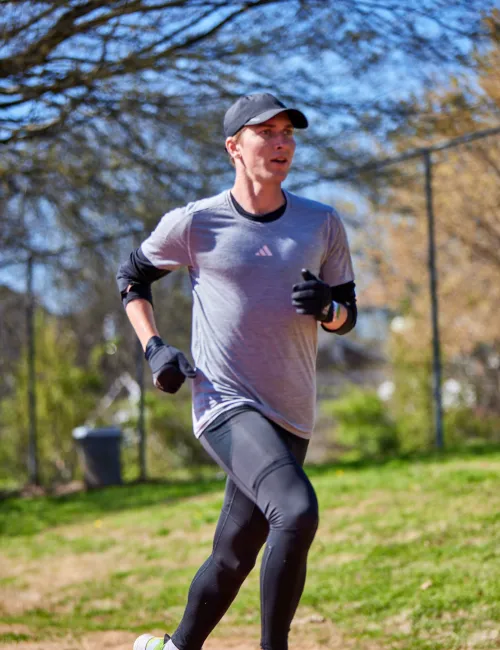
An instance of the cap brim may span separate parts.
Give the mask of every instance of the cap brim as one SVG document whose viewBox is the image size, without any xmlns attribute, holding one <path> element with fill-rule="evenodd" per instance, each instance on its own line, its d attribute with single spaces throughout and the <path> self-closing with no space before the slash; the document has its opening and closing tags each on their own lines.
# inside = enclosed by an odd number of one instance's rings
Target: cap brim
<svg viewBox="0 0 500 650">
<path fill-rule="evenodd" d="M 276 109 L 271 109 L 260 114 L 245 123 L 244 126 L 257 125 L 262 123 L 281 113 L 286 112 L 289 116 L 290 120 L 295 128 L 304 129 L 308 127 L 308 120 L 302 112 L 296 109 L 284 108 L 280 108 Z"/>
</svg>

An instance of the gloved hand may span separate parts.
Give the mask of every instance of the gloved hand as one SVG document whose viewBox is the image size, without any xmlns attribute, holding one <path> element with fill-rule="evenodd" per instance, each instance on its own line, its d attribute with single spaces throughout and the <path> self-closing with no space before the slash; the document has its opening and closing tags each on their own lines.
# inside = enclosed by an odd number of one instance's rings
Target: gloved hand
<svg viewBox="0 0 500 650">
<path fill-rule="evenodd" d="M 302 269 L 302 275 L 304 282 L 292 286 L 292 303 L 295 307 L 297 313 L 302 314 L 311 315 L 321 322 L 330 322 L 333 317 L 333 308 L 331 288 L 328 284 L 320 280 L 307 269 Z"/>
<path fill-rule="evenodd" d="M 155 386 L 161 390 L 168 393 L 176 393 L 184 382 L 186 377 L 193 378 L 196 376 L 196 372 L 191 366 L 184 354 L 175 347 L 165 344 L 159 336 L 153 336 L 149 340 L 146 346 L 145 357 L 148 362 L 153 374 L 153 381 Z"/>
</svg>

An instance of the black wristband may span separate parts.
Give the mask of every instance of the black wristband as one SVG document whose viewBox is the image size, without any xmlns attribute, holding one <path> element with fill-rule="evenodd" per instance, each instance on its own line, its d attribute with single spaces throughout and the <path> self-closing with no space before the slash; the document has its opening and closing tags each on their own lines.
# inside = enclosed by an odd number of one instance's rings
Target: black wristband
<svg viewBox="0 0 500 650">
<path fill-rule="evenodd" d="M 150 338 L 147 343 L 144 354 L 145 358 L 149 361 L 149 359 L 153 351 L 159 347 L 165 345 L 161 337 L 155 335 Z"/>
</svg>

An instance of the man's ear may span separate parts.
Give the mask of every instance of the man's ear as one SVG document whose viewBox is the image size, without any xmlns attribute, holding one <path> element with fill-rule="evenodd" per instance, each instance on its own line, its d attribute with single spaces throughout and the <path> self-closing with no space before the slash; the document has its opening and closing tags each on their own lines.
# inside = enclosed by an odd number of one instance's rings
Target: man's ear
<svg viewBox="0 0 500 650">
<path fill-rule="evenodd" d="M 237 152 L 238 144 L 234 139 L 233 137 L 228 137 L 225 142 L 226 149 L 228 153 L 233 159 L 237 156 Z"/>
</svg>

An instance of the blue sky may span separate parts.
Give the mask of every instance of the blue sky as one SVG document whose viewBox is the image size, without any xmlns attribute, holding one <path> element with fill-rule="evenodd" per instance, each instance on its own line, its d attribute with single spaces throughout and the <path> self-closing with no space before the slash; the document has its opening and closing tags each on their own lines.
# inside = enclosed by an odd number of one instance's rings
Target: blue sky
<svg viewBox="0 0 500 650">
<path fill-rule="evenodd" d="M 375 154 L 380 141 L 377 132 L 360 133 L 355 122 L 346 110 L 339 108 L 326 115 L 324 106 L 319 109 L 314 108 L 315 101 L 330 102 L 333 107 L 344 103 L 362 105 L 374 99 L 386 99 L 399 100 L 423 92 L 424 86 L 421 78 L 433 79 L 435 83 L 444 83 L 451 73 L 460 72 L 457 66 L 428 65 L 418 69 L 408 56 L 397 50 L 383 52 L 383 63 L 358 77 L 357 62 L 344 59 L 332 48 L 324 49 L 319 57 L 311 59 L 304 51 L 278 58 L 272 51 L 258 66 L 253 61 L 241 70 L 240 84 L 254 84 L 250 91 L 269 90 L 274 78 L 277 89 L 292 84 L 295 90 L 300 90 L 301 83 L 300 70 L 311 78 L 316 69 L 321 76 L 316 87 L 312 85 L 303 88 L 307 113 L 317 134 L 326 141 L 334 140 L 336 146 L 355 142 L 368 152 Z M 32 229 L 32 245 L 41 249 L 54 249 L 67 242 L 67 237 L 56 228 L 40 230 Z M 417 33 L 439 42 L 442 28 L 434 21 L 416 15 L 414 27 Z M 23 290 L 24 277 L 17 265 L 0 271 L 0 282 L 5 282 L 17 290 Z M 336 197 L 340 188 L 323 184 L 306 189 L 307 195 L 316 198 Z M 174 86 L 166 84 L 161 75 L 148 72 L 149 81 L 159 85 L 163 83 L 167 92 L 174 95 L 189 90 L 188 84 L 184 89 L 179 81 Z M 357 3 L 361 6 L 373 7 L 373 15 L 382 21 L 386 16 L 378 3 L 367 1 Z M 427 3 L 415 0 L 405 0 L 394 6 L 421 8 Z M 259 66 L 265 65 L 268 79 L 264 87 L 259 87 Z M 457 36 L 456 45 L 465 52 L 471 47 L 467 39 Z M 496 4 L 488 1 L 471 0 L 470 6 L 486 8 Z M 297 159 L 299 164 L 303 156 L 311 156 L 311 150 L 303 146 L 301 151 L 300 138 Z M 451 22 L 453 14 L 461 10 L 448 3 L 446 19 Z M 33 105 L 25 108 L 11 109 L 11 115 L 18 117 L 23 110 L 33 110 Z M 90 41 L 81 40 L 79 48 L 88 48 L 92 45 Z M 362 207 L 362 202 L 352 192 L 351 199 Z M 353 29 L 357 26 L 346 22 L 345 30 Z M 0 48 L 0 55 L 8 55 L 8 50 Z M 317 24 L 319 38 L 323 25 Z M 229 29 L 226 37 L 230 42 L 231 34 Z M 129 20 L 131 28 L 133 19 Z"/>
</svg>

